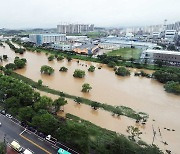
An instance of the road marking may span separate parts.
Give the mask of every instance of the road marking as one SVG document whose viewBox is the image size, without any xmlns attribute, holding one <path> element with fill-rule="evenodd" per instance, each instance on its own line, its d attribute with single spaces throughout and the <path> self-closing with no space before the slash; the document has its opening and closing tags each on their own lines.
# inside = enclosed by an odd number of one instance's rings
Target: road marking
<svg viewBox="0 0 180 154">
<path fill-rule="evenodd" d="M 19 135 L 22 135 L 26 130 L 25 128 Z"/>
<path fill-rule="evenodd" d="M 29 134 L 31 134 L 31 132 L 27 130 L 26 132 Z"/>
<path fill-rule="evenodd" d="M 44 140 L 40 138 L 39 138 L 38 139 L 42 141 Z"/>
<path fill-rule="evenodd" d="M 57 147 L 53 146 L 51 146 L 55 149 L 59 149 Z"/>
<path fill-rule="evenodd" d="M 42 147 L 35 143 L 31 140 L 22 135 L 20 135 L 21 137 L 33 144 L 48 154 L 53 154 L 51 153 Z"/>
</svg>

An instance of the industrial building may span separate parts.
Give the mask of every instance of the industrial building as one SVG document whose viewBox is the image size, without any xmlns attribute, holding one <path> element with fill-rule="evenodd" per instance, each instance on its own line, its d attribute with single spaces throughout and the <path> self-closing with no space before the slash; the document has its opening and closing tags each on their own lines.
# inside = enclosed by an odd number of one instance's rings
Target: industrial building
<svg viewBox="0 0 180 154">
<path fill-rule="evenodd" d="M 143 51 L 141 55 L 141 60 L 142 62 L 146 60 L 149 63 L 153 63 L 158 60 L 168 63 L 168 64 L 180 66 L 180 52 L 173 51 L 159 50 L 153 50 L 150 49 Z"/>
<path fill-rule="evenodd" d="M 51 45 L 51 47 L 58 50 L 67 51 L 72 51 L 72 45 L 71 44 L 59 43 L 55 43 Z"/>
<path fill-rule="evenodd" d="M 29 41 L 38 44 L 36 45 L 41 45 L 45 43 L 57 43 L 66 41 L 66 35 L 64 34 L 30 34 L 29 37 Z"/>
</svg>

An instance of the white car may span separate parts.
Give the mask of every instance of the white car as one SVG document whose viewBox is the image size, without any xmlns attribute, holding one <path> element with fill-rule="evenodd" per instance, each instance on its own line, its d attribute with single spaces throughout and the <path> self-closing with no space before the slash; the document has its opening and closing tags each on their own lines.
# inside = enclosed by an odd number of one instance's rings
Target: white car
<svg viewBox="0 0 180 154">
<path fill-rule="evenodd" d="M 2 125 L 0 121 L 0 127 Z"/>
<path fill-rule="evenodd" d="M 9 114 L 6 114 L 6 118 L 7 117 L 11 119 L 13 117 Z"/>
</svg>

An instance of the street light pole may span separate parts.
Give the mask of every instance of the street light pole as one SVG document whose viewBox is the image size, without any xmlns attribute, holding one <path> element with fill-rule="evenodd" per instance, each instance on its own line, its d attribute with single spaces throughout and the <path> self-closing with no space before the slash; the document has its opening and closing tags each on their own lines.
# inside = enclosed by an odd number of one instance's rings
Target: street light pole
<svg viewBox="0 0 180 154">
<path fill-rule="evenodd" d="M 6 143 L 6 134 L 4 134 L 4 143 Z"/>
</svg>

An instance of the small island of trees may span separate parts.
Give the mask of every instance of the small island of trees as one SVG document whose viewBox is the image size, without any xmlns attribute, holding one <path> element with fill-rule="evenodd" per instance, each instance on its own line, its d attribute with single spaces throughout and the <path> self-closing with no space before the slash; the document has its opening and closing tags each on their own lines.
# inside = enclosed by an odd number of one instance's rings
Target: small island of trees
<svg viewBox="0 0 180 154">
<path fill-rule="evenodd" d="M 94 72 L 95 70 L 95 66 L 90 66 L 88 70 L 90 72 Z"/>
<path fill-rule="evenodd" d="M 83 78 L 85 75 L 85 71 L 78 69 L 77 68 L 74 72 L 73 76 L 77 78 Z"/>
<path fill-rule="evenodd" d="M 124 67 L 120 67 L 116 69 L 115 74 L 121 76 L 129 76 L 130 75 L 130 71 L 128 70 Z"/>
<path fill-rule="evenodd" d="M 44 66 L 41 66 L 41 68 L 40 72 L 46 74 L 50 75 L 54 73 L 54 69 L 51 67 L 46 65 L 42 65 Z"/>
<path fill-rule="evenodd" d="M 85 83 L 82 85 L 82 92 L 88 92 L 93 88 L 89 85 L 91 84 Z"/>
<path fill-rule="evenodd" d="M 51 55 L 48 57 L 48 61 L 53 61 L 55 57 L 53 56 L 55 55 Z"/>
<path fill-rule="evenodd" d="M 68 68 L 67 68 L 63 66 L 64 67 L 62 67 L 58 70 L 62 72 L 67 72 L 68 70 Z"/>
</svg>

